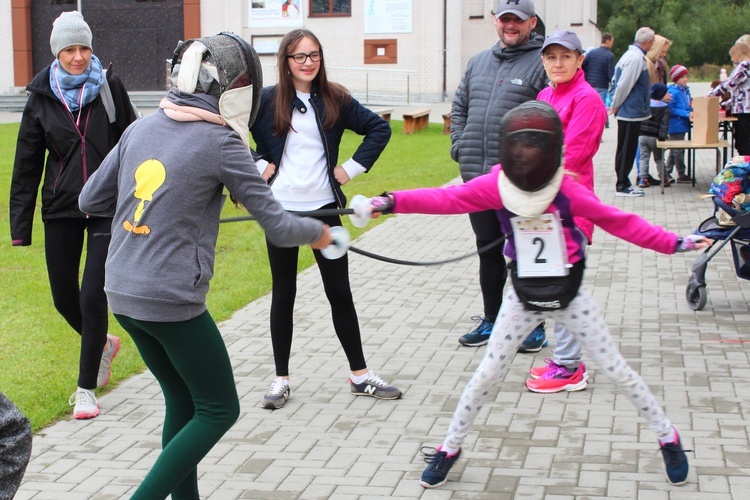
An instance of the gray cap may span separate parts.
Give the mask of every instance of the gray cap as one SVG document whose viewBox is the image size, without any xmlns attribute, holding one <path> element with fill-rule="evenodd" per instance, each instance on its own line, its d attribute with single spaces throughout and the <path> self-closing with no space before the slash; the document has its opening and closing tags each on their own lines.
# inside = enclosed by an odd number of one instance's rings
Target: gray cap
<svg viewBox="0 0 750 500">
<path fill-rule="evenodd" d="M 559 30 L 546 37 L 542 47 L 542 53 L 549 45 L 560 45 L 569 50 L 575 50 L 582 54 L 584 53 L 581 42 L 576 33 L 568 30 Z"/>
<path fill-rule="evenodd" d="M 59 17 L 53 22 L 53 26 L 50 38 L 50 44 L 53 55 L 57 58 L 59 53 L 66 48 L 75 45 L 80 45 L 92 49 L 92 33 L 90 27 L 85 21 L 82 15 L 77 11 L 62 12 Z"/>
<path fill-rule="evenodd" d="M 504 14 L 513 14 L 524 20 L 536 16 L 534 5 L 532 0 L 500 0 L 494 13 L 496 18 L 498 18 Z"/>
</svg>

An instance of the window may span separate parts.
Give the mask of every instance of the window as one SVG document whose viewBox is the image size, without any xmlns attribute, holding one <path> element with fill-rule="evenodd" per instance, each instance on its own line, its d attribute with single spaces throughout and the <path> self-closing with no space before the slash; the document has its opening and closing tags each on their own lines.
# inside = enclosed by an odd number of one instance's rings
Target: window
<svg viewBox="0 0 750 500">
<path fill-rule="evenodd" d="M 310 0 L 310 17 L 337 16 L 342 16 L 351 17 L 351 0 Z"/>
</svg>

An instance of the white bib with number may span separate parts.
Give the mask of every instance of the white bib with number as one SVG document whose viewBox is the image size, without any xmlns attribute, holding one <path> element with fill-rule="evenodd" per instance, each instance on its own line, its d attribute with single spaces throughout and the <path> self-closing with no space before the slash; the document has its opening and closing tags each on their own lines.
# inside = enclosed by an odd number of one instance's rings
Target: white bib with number
<svg viewBox="0 0 750 500">
<path fill-rule="evenodd" d="M 517 272 L 518 277 L 555 277 L 568 275 L 569 269 L 564 233 L 558 214 L 543 213 L 536 217 L 525 217 L 517 216 L 510 219 L 513 230 L 516 254 Z"/>
</svg>

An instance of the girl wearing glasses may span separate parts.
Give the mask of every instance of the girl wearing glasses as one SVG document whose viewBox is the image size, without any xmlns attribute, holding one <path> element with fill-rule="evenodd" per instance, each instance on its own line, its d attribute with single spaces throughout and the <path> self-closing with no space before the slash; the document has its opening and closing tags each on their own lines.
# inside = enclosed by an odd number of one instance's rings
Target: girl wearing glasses
<svg viewBox="0 0 750 500">
<path fill-rule="evenodd" d="M 306 29 L 296 29 L 286 34 L 280 44 L 277 58 L 278 84 L 264 89 L 257 117 L 250 130 L 257 147 L 254 153 L 257 166 L 271 186 L 274 196 L 287 211 L 299 212 L 346 207 L 346 198 L 340 187 L 356 176 L 369 171 L 389 141 L 391 132 L 389 124 L 379 116 L 361 105 L 344 87 L 327 80 L 323 51 L 319 39 Z M 314 254 L 331 308 L 334 328 L 348 360 L 351 372 L 350 389 L 353 394 L 385 399 L 399 399 L 402 393 L 368 369 L 363 352 L 360 331 L 348 276 L 348 256 L 329 261 L 315 249 Z M 280 409 L 290 397 L 289 368 L 293 330 L 293 312 L 296 294 L 298 248 L 280 248 L 266 241 L 273 283 L 270 326 L 276 373 L 275 378 L 260 404 L 267 409 Z M 340 163 L 338 156 L 342 135 L 347 128 L 364 137 L 351 158 Z M 332 227 L 341 225 L 340 216 L 315 216 Z"/>
</svg>

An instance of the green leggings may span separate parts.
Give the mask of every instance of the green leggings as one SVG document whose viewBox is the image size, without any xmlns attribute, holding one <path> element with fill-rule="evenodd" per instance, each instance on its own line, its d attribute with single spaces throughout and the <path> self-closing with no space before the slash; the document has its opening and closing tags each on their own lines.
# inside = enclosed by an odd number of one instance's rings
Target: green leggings
<svg viewBox="0 0 750 500">
<path fill-rule="evenodd" d="M 164 396 L 166 407 L 162 438 L 162 452 L 131 499 L 164 499 L 171 493 L 173 499 L 198 499 L 197 465 L 208 452 L 232 426 L 239 416 L 239 403 L 229 357 L 221 335 L 211 315 L 207 311 L 188 321 L 167 323 L 136 320 L 126 316 L 114 315 L 117 320 L 133 339 L 145 363 L 160 384 Z"/>
</svg>

